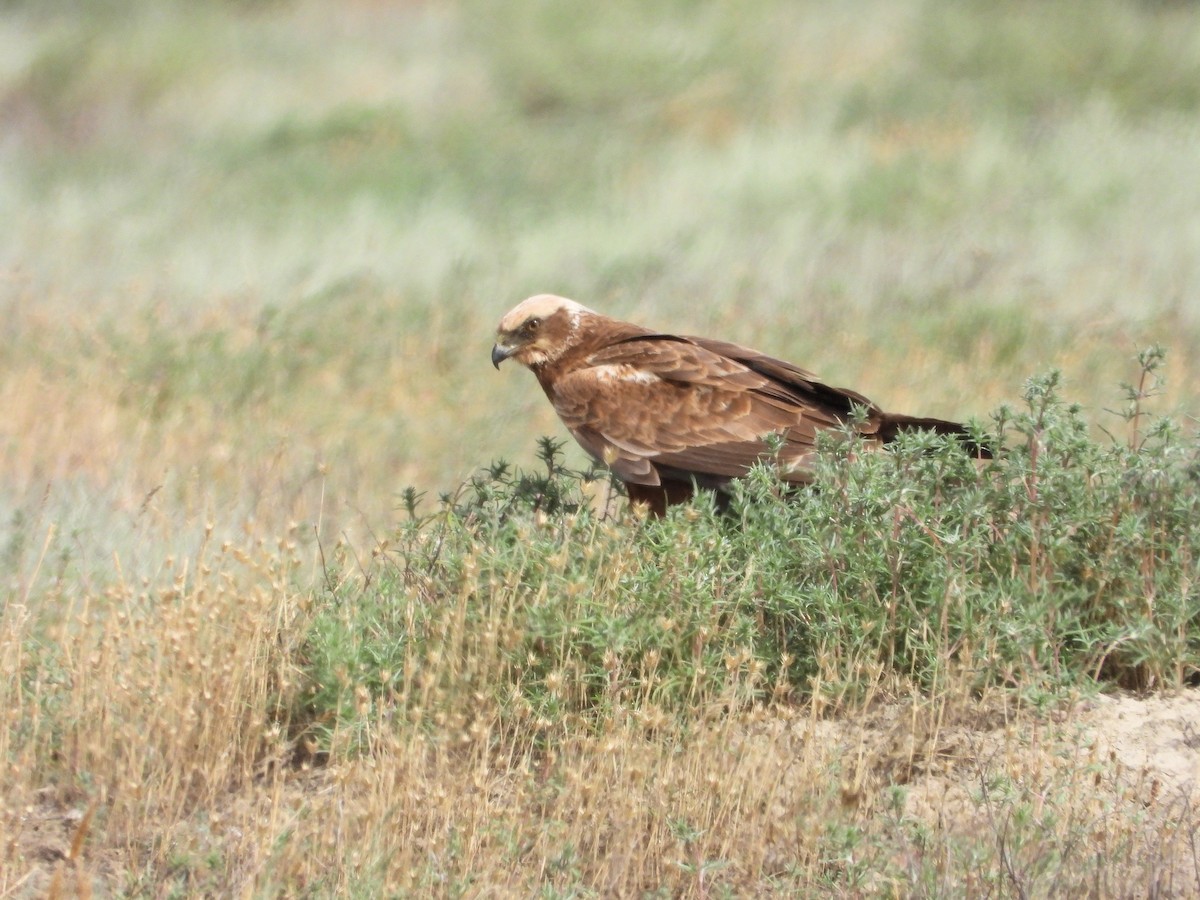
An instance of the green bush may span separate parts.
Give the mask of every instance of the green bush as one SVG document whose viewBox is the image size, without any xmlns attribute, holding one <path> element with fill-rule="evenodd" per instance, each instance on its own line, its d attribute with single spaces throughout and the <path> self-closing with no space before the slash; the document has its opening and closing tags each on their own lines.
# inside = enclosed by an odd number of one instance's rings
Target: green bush
<svg viewBox="0 0 1200 900">
<path fill-rule="evenodd" d="M 1000 409 L 989 439 L 1003 448 L 994 461 L 976 462 L 954 439 L 912 433 L 884 453 L 869 452 L 848 434 L 823 439 L 814 488 L 786 492 L 766 465 L 735 485 L 728 509 L 720 513 L 706 494 L 657 522 L 603 508 L 594 497 L 598 473 L 563 470 L 557 444 L 542 441 L 544 471 L 528 474 L 497 463 L 423 515 L 419 497 L 406 495 L 407 519 L 368 578 L 344 583 L 320 604 L 306 652 L 310 704 L 299 720 L 344 726 L 365 712 L 474 725 L 528 728 L 534 737 L 574 726 L 599 727 L 615 716 L 657 717 L 699 708 L 720 711 L 792 696 L 846 704 L 886 689 L 973 690 L 1004 684 L 1033 696 L 1097 681 L 1141 688 L 1178 684 L 1194 676 L 1200 661 L 1200 594 L 1194 581 L 1200 536 L 1196 443 L 1167 418 L 1147 424 L 1142 405 L 1156 384 L 1160 353 L 1149 351 L 1141 384 L 1128 388 L 1124 438 L 1092 438 L 1080 408 L 1062 400 L 1056 373 L 1029 381 L 1021 410 Z"/>
</svg>

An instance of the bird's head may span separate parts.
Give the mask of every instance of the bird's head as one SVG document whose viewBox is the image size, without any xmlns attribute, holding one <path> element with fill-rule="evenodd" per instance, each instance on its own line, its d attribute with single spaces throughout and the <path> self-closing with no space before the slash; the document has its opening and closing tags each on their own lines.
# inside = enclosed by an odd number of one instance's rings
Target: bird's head
<svg viewBox="0 0 1200 900">
<path fill-rule="evenodd" d="M 511 358 L 528 368 L 535 369 L 558 358 L 574 344 L 584 316 L 595 315 L 593 311 L 571 300 L 543 293 L 524 300 L 502 317 L 498 326 L 496 339 L 490 358 L 497 369 L 504 360 Z"/>
</svg>

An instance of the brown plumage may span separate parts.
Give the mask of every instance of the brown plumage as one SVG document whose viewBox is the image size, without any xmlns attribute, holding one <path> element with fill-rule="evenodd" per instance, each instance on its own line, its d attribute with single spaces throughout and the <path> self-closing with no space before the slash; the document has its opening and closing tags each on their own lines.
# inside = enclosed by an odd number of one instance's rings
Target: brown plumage
<svg viewBox="0 0 1200 900">
<path fill-rule="evenodd" d="M 579 444 L 626 484 L 631 499 L 661 516 L 668 505 L 689 499 L 695 487 L 719 489 L 746 472 L 757 460 L 772 458 L 765 437 L 775 433 L 783 439 L 776 458 L 782 479 L 799 485 L 808 482 L 817 432 L 846 426 L 856 405 L 863 408 L 866 418 L 856 427 L 870 445 L 885 445 L 906 429 L 926 429 L 947 434 L 964 434 L 964 426 L 953 422 L 885 413 L 859 393 L 823 384 L 813 373 L 736 344 L 702 338 L 659 333 L 601 315 L 573 301 L 551 295 L 538 295 L 521 302 L 500 320 L 491 359 L 496 367 L 510 357 L 533 371 L 560 418 Z"/>
</svg>

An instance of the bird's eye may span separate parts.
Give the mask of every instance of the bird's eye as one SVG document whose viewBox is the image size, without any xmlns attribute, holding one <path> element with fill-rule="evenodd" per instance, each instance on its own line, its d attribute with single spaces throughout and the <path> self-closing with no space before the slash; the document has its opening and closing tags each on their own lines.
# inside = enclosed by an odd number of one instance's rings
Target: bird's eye
<svg viewBox="0 0 1200 900">
<path fill-rule="evenodd" d="M 532 333 L 537 331 L 541 324 L 541 320 L 535 317 L 528 320 L 526 324 L 526 330 Z"/>
</svg>

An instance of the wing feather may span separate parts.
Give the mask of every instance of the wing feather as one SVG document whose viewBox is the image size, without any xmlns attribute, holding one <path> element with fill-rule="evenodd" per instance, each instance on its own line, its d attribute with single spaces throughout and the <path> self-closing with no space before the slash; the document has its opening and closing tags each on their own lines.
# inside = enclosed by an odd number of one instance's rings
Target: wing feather
<svg viewBox="0 0 1200 900">
<path fill-rule="evenodd" d="M 731 343 L 649 334 L 624 338 L 595 351 L 555 382 L 551 398 L 558 414 L 582 446 L 627 482 L 657 486 L 664 473 L 718 483 L 745 474 L 753 463 L 768 454 L 764 436 L 776 432 L 785 438 L 780 458 L 796 465 L 795 480 L 805 480 L 801 468 L 811 452 L 817 432 L 843 423 L 856 403 L 874 409 L 863 396 L 824 385 L 809 372 Z"/>
</svg>

